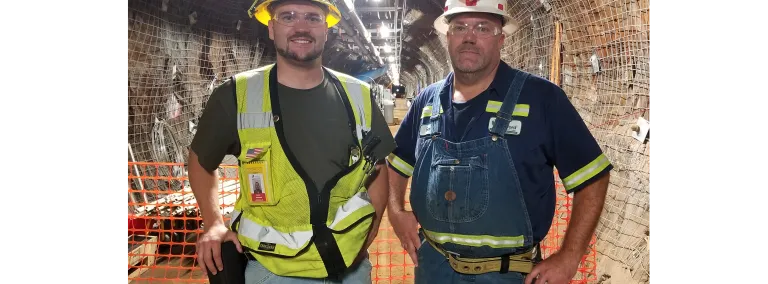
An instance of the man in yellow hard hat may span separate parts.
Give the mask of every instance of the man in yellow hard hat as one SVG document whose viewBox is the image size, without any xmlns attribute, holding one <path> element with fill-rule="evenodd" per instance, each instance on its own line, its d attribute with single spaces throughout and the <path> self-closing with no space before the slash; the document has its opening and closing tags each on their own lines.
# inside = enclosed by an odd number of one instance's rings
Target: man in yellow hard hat
<svg viewBox="0 0 768 284">
<path fill-rule="evenodd" d="M 224 269 L 239 269 L 222 265 L 221 242 L 232 242 L 248 259 L 245 272 L 245 283 L 324 283 L 329 279 L 351 283 L 371 283 L 371 264 L 367 257 L 367 249 L 375 237 L 389 196 L 386 188 L 387 170 L 382 170 L 383 160 L 394 148 L 394 141 L 381 112 L 372 101 L 369 85 L 348 75 L 323 67 L 321 59 L 329 28 L 339 23 L 340 11 L 327 0 L 268 0 L 254 3 L 249 14 L 268 27 L 270 39 L 274 41 L 278 55 L 277 63 L 237 74 L 217 88 L 210 97 L 190 149 L 189 179 L 203 216 L 205 231 L 197 241 L 198 263 L 204 269 L 216 275 Z M 218 206 L 216 170 L 226 154 L 237 156 L 239 167 L 240 193 L 229 223 L 225 224 Z"/>
<path fill-rule="evenodd" d="M 427 87 L 414 101 L 395 136 L 397 147 L 389 159 L 390 196 L 389 219 L 398 237 L 416 265 L 416 283 L 531 283 L 566 284 L 573 277 L 586 250 L 602 210 L 612 166 L 562 89 L 547 80 L 513 68 L 499 59 L 505 38 L 519 28 L 507 12 L 507 0 L 447 0 L 444 14 L 435 20 L 435 29 L 445 36 L 453 70 L 446 78 Z M 553 218 L 556 195 L 553 171 L 555 165 L 568 193 L 574 193 L 573 211 L 562 249 L 539 263 L 538 243 L 546 236 Z M 407 178 L 411 177 L 411 211 L 405 211 L 403 202 Z"/>
</svg>

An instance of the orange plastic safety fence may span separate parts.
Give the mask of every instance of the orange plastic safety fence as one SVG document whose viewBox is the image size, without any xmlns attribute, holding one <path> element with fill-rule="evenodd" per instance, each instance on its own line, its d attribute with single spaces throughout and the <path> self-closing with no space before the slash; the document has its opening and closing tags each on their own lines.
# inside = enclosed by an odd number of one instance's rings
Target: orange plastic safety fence
<svg viewBox="0 0 768 284">
<path fill-rule="evenodd" d="M 134 283 L 207 283 L 207 277 L 197 265 L 196 260 L 195 245 L 197 234 L 202 232 L 202 220 L 193 194 L 190 189 L 184 164 L 162 163 L 129 162 L 128 172 L 129 190 L 128 239 L 129 279 Z M 373 265 L 372 278 L 374 283 L 413 283 L 413 263 L 400 244 L 385 214 L 378 236 L 369 249 L 370 259 Z M 562 183 L 558 181 L 557 211 L 547 238 L 542 243 L 542 251 L 545 258 L 559 249 L 570 216 L 571 198 L 566 195 Z M 219 170 L 219 205 L 226 217 L 231 212 L 239 191 L 237 166 L 222 166 Z M 596 280 L 594 238 L 584 258 L 572 283 L 591 283 Z"/>
</svg>

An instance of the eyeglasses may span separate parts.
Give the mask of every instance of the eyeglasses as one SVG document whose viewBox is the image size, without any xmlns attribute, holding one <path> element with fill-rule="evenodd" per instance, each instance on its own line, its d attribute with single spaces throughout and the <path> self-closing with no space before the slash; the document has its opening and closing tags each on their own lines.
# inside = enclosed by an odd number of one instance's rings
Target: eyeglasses
<svg viewBox="0 0 768 284">
<path fill-rule="evenodd" d="M 300 13 L 293 11 L 287 11 L 274 16 L 273 19 L 277 22 L 283 25 L 292 27 L 302 21 L 306 22 L 308 26 L 312 27 L 316 27 L 323 26 L 326 24 L 324 17 L 316 13 L 309 12 L 305 13 Z"/>
<path fill-rule="evenodd" d="M 473 34 L 479 38 L 485 38 L 497 35 L 501 33 L 501 29 L 495 26 L 490 25 L 482 23 L 472 26 L 465 24 L 451 23 L 449 26 L 448 32 L 452 35 L 461 36 L 465 35 L 471 30 Z"/>
</svg>

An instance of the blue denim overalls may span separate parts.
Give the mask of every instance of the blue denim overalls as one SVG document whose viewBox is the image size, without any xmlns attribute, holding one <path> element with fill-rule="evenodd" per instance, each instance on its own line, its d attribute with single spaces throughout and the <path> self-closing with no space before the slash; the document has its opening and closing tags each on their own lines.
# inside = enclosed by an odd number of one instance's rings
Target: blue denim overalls
<svg viewBox="0 0 768 284">
<path fill-rule="evenodd" d="M 422 119 L 416 149 L 415 171 L 411 186 L 410 203 L 421 226 L 420 235 L 422 245 L 418 253 L 419 266 L 415 270 L 416 283 L 439 283 L 443 284 L 468 282 L 485 283 L 522 283 L 524 275 L 516 272 L 501 273 L 493 272 L 476 275 L 461 274 L 452 270 L 446 258 L 422 238 L 426 236 L 445 250 L 466 258 L 498 257 L 507 254 L 518 254 L 530 250 L 533 245 L 532 230 L 517 173 L 507 146 L 506 136 L 519 134 L 519 121 L 512 120 L 512 114 L 523 86 L 529 74 L 518 70 L 500 109 L 489 125 L 489 134 L 485 137 L 464 142 L 456 143 L 440 136 L 442 131 L 440 92 L 435 92 L 431 101 L 432 115 Z M 446 85 L 452 81 L 449 76 Z"/>
</svg>

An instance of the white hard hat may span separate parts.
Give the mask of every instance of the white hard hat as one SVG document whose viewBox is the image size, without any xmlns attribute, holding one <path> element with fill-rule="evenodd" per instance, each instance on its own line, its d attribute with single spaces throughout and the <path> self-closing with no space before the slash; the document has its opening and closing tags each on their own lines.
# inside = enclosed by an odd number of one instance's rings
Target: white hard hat
<svg viewBox="0 0 768 284">
<path fill-rule="evenodd" d="M 519 27 L 515 20 L 506 13 L 507 4 L 507 0 L 447 0 L 444 9 L 444 13 L 435 20 L 434 27 L 437 31 L 446 35 L 448 28 L 446 17 L 451 15 L 468 12 L 476 12 L 489 13 L 501 16 L 504 18 L 504 25 L 502 28 L 503 32 L 508 35 L 513 33 L 520 28 Z"/>
</svg>

